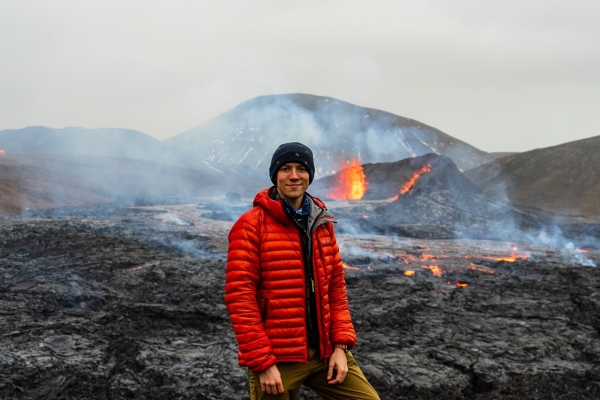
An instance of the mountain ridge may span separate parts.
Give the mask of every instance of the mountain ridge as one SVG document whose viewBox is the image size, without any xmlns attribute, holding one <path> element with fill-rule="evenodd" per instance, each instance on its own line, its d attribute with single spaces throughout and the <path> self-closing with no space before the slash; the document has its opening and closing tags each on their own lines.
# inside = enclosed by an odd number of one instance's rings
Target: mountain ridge
<svg viewBox="0 0 600 400">
<path fill-rule="evenodd" d="M 165 142 L 137 130 L 117 128 L 86 128 L 78 127 L 52 128 L 44 126 L 31 126 L 26 128 L 16 129 L 9 129 L 0 131 L 0 148 L 7 154 L 57 154 L 123 158 L 151 161 L 183 167 L 188 167 L 191 162 Z M 209 167 L 200 163 L 193 168 L 208 172 Z"/>
<path fill-rule="evenodd" d="M 463 171 L 492 160 L 488 154 L 437 129 L 420 122 L 384 111 L 363 107 L 330 97 L 293 93 L 289 94 L 261 96 L 248 100 L 206 122 L 165 141 L 182 150 L 193 149 L 198 159 L 207 161 L 219 169 L 223 166 L 245 165 L 249 169 L 257 171 L 261 168 L 267 171 L 272 153 L 279 144 L 292 141 L 299 141 L 312 148 L 317 166 L 316 178 L 330 175 L 340 169 L 344 162 L 354 158 L 359 159 L 361 163 L 386 162 L 431 153 L 448 155 Z"/>
</svg>

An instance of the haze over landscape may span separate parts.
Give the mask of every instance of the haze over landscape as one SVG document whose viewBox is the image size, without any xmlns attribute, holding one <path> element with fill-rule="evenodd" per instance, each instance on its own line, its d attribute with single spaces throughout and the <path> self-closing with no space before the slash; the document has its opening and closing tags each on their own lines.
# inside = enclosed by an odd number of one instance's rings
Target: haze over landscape
<svg viewBox="0 0 600 400">
<path fill-rule="evenodd" d="M 596 297 L 600 286 L 600 210 L 597 205 L 600 136 L 503 156 L 491 155 L 424 122 L 328 97 L 297 93 L 255 97 L 183 133 L 161 141 L 137 130 L 33 127 L 0 131 L 0 298 L 5 318 L 0 319 L 0 398 L 134 398 L 159 399 L 170 398 L 247 399 L 247 372 L 236 364 L 237 347 L 222 295 L 229 229 L 234 220 L 250 207 L 255 191 L 271 185 L 266 173 L 275 142 L 296 140 L 300 129 L 314 152 L 319 174 L 308 190 L 324 199 L 339 223 L 335 227 L 344 262 L 346 286 L 360 343 L 352 350 L 382 399 L 498 399 L 597 398 L 600 394 L 600 303 Z M 303 387 L 301 400 L 315 400 L 319 397 Z"/>
<path fill-rule="evenodd" d="M 447 174 L 456 169 L 456 182 L 469 178 L 480 187 L 494 204 L 513 203 L 535 213 L 543 212 L 596 219 L 600 214 L 596 199 L 600 152 L 596 151 L 598 137 L 568 143 L 552 147 L 500 157 L 495 157 L 421 122 L 379 110 L 366 108 L 333 98 L 303 94 L 258 96 L 241 104 L 205 123 L 170 139 L 159 141 L 144 133 L 132 130 L 34 127 L 0 131 L 0 145 L 4 154 L 0 156 L 0 187 L 3 191 L 0 201 L 1 212 L 13 214 L 29 209 L 84 205 L 149 203 L 193 202 L 197 196 L 223 196 L 232 190 L 249 200 L 260 189 L 271 185 L 266 172 L 275 143 L 301 139 L 314 151 L 317 168 L 313 186 L 319 195 L 328 198 L 340 190 L 340 182 L 332 186 L 331 176 L 357 165 L 370 176 L 365 185 L 383 180 L 384 192 L 405 184 L 415 170 L 368 174 L 370 168 L 389 170 L 385 165 L 403 160 L 410 163 L 424 155 L 446 156 L 451 162 L 443 162 L 428 175 Z M 450 191 L 445 193 L 446 201 L 463 191 L 463 183 L 449 186 Z M 481 214 L 479 205 L 467 212 Z M 500 214 L 486 212 L 492 220 Z M 450 208 L 441 213 L 448 216 L 453 213 Z"/>
</svg>

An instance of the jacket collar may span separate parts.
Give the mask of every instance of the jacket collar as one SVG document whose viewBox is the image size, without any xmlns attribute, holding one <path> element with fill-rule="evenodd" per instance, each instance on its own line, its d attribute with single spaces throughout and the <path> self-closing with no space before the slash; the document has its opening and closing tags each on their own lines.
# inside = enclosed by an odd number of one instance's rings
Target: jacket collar
<svg viewBox="0 0 600 400">
<path fill-rule="evenodd" d="M 253 206 L 259 206 L 261 207 L 273 215 L 276 219 L 285 224 L 292 224 L 294 223 L 284 209 L 282 203 L 279 199 L 276 191 L 276 187 L 272 186 L 271 188 L 262 190 L 254 197 Z M 328 222 L 337 222 L 326 207 L 324 203 L 318 198 L 306 193 L 311 203 L 311 209 L 309 215 L 309 219 L 313 220 L 313 224 L 319 221 Z"/>
</svg>

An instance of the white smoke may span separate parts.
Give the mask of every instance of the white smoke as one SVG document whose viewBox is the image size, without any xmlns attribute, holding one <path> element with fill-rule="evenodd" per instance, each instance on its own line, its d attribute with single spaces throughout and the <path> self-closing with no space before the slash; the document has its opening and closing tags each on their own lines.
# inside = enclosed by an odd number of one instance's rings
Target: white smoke
<svg viewBox="0 0 600 400">
<path fill-rule="evenodd" d="M 156 218 L 161 220 L 166 223 L 170 223 L 183 226 L 187 226 L 191 224 L 183 220 L 178 216 L 172 213 L 164 213 L 156 216 Z"/>
<path fill-rule="evenodd" d="M 544 230 L 540 231 L 535 235 L 529 235 L 525 238 L 529 240 L 529 242 L 539 245 L 549 246 L 560 251 L 566 261 L 584 266 L 597 267 L 596 263 L 586 256 L 583 248 L 584 245 L 574 243 L 572 240 L 566 238 L 561 230 L 558 226 L 554 226 L 551 232 Z M 595 248 L 599 245 L 598 241 L 594 238 L 586 237 L 583 242 L 593 244 Z"/>
</svg>

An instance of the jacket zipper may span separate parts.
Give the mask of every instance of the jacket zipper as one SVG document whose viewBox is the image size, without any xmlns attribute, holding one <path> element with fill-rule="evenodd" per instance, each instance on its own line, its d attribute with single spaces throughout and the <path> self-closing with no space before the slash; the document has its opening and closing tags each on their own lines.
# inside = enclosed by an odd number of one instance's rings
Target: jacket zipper
<svg viewBox="0 0 600 400">
<path fill-rule="evenodd" d="M 320 299 L 320 292 L 318 292 L 319 288 L 315 289 L 313 280 L 313 292 L 315 292 L 315 306 L 317 314 L 317 330 L 319 333 L 319 348 L 321 357 L 325 356 L 326 343 L 324 342 L 325 338 L 324 331 L 320 313 L 322 306 Z M 319 223 L 319 219 L 324 212 L 322 208 L 318 215 L 316 216 L 315 221 L 311 227 L 309 234 L 310 235 L 311 251 L 310 257 L 312 258 L 311 262 L 311 266 L 313 270 L 311 273 L 317 275 L 317 271 L 315 259 L 315 253 L 314 248 L 315 244 L 312 235 L 316 230 L 321 223 Z M 320 246 L 320 243 L 316 244 Z"/>
<path fill-rule="evenodd" d="M 315 293 L 315 309 L 317 320 L 317 331 L 319 335 L 319 347 L 321 356 L 325 355 L 324 331 L 322 326 L 320 314 L 321 303 L 319 300 L 319 295 L 318 288 L 315 287 L 314 275 L 316 270 L 316 266 L 314 260 L 314 254 L 312 234 L 322 223 L 330 222 L 329 220 L 335 219 L 332 217 L 328 217 L 325 221 L 319 220 L 321 216 L 326 210 L 321 209 L 314 222 L 307 230 L 303 229 L 301 225 L 293 218 L 295 223 L 299 229 L 301 235 L 305 235 L 308 246 L 308 254 L 304 255 L 304 263 L 310 262 L 310 268 L 304 268 L 306 275 L 306 270 L 308 270 L 310 281 L 310 287 L 313 293 Z M 310 293 L 305 284 L 306 300 L 306 306 L 305 318 L 307 318 L 306 325 L 306 342 L 307 360 L 308 360 L 309 338 L 308 340 L 309 333 L 308 324 L 311 323 Z"/>
<path fill-rule="evenodd" d="M 306 319 L 305 324 L 306 353 L 307 363 L 309 358 L 309 326 L 312 320 L 311 315 L 310 298 L 311 294 L 308 287 L 306 279 L 306 275 L 308 271 L 308 276 L 313 293 L 314 291 L 314 281 L 312 272 L 310 268 L 306 268 L 309 256 L 303 254 L 304 259 L 303 263 L 305 266 L 304 271 L 305 279 L 304 277 L 305 303 L 305 312 L 304 314 Z M 310 242 L 310 237 L 309 239 L 307 232 L 303 228 L 299 226 L 300 234 L 302 237 L 302 241 L 306 241 Z M 301 243 L 304 251 L 305 244 Z M 308 245 L 308 249 L 310 252 L 310 246 Z"/>
</svg>

